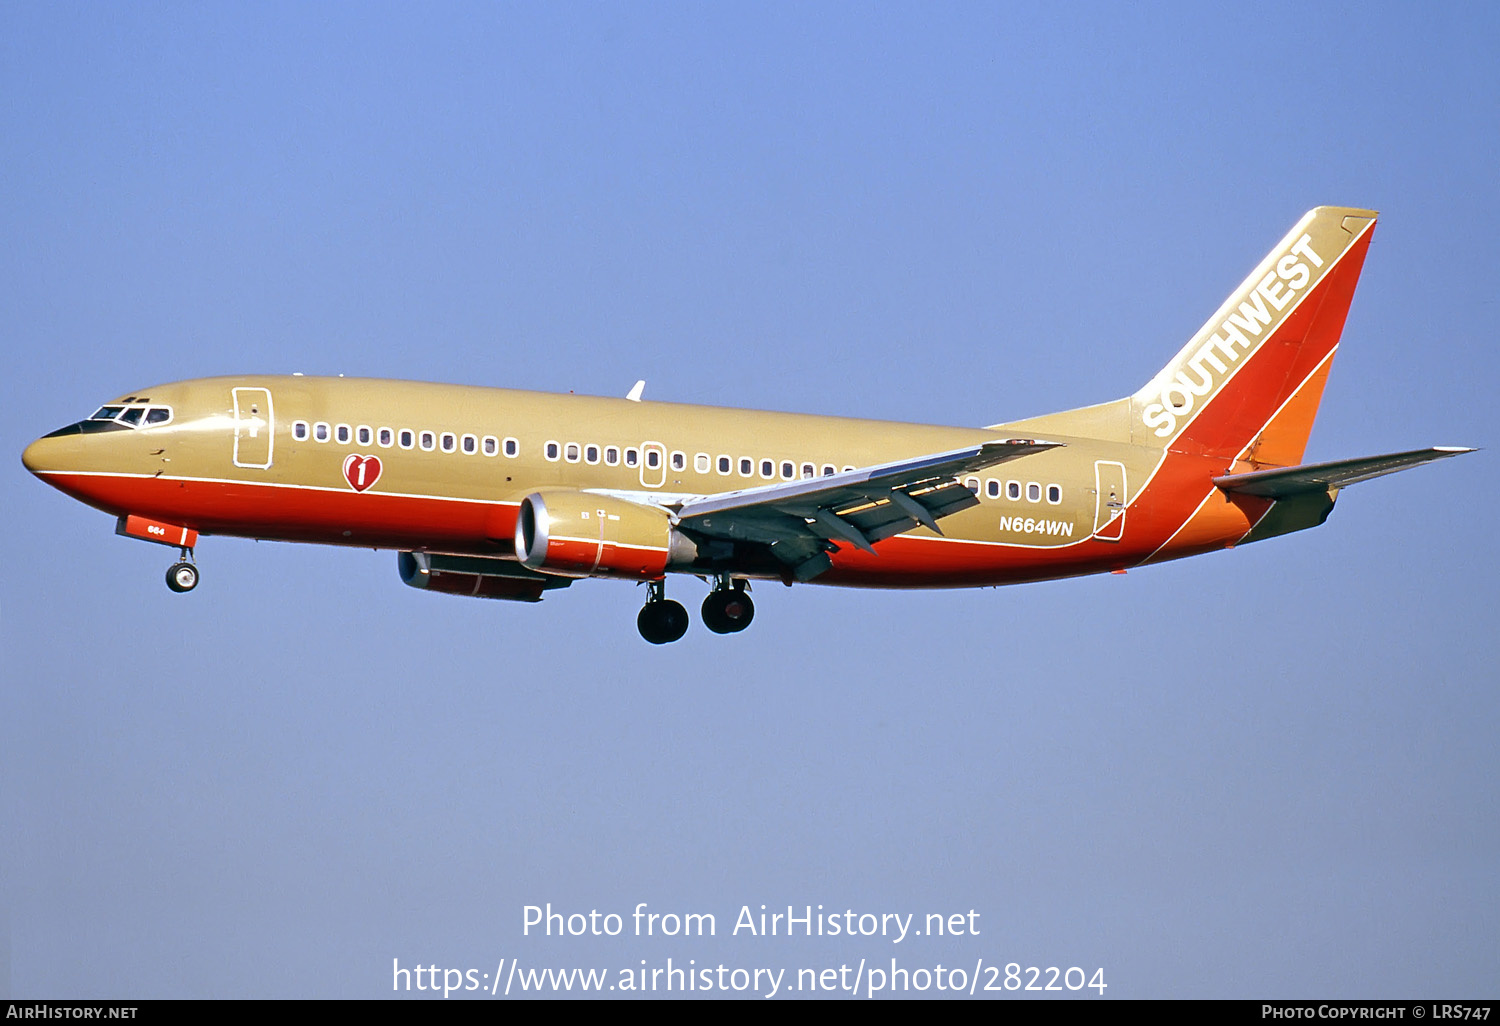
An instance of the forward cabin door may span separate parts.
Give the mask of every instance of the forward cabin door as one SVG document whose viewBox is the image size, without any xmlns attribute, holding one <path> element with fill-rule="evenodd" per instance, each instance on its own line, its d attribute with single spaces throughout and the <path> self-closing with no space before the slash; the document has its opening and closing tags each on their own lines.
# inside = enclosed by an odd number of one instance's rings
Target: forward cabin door
<svg viewBox="0 0 1500 1026">
<path fill-rule="evenodd" d="M 271 393 L 267 388 L 239 387 L 232 390 L 235 424 L 233 463 L 238 467 L 261 469 L 269 468 L 272 464 L 274 424 Z"/>
<path fill-rule="evenodd" d="M 1126 484 L 1126 472 L 1123 464 L 1115 461 L 1096 461 L 1096 518 L 1094 536 L 1097 540 L 1117 542 L 1122 538 L 1127 503 Z"/>
</svg>

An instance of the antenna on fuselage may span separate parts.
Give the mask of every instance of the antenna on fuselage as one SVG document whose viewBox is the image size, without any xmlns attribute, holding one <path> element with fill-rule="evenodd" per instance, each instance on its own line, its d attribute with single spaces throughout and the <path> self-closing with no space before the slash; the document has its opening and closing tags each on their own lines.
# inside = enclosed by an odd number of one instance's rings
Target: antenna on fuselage
<svg viewBox="0 0 1500 1026">
<path fill-rule="evenodd" d="M 640 402 L 646 382 L 642 379 L 637 381 L 634 386 L 630 389 L 626 396 L 629 401 L 636 402 Z"/>
</svg>

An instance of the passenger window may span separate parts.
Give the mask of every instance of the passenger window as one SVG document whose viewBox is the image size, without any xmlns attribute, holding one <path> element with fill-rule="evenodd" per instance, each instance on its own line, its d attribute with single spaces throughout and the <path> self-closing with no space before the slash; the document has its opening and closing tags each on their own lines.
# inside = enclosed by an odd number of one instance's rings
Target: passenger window
<svg viewBox="0 0 1500 1026">
<path fill-rule="evenodd" d="M 851 465 L 843 467 L 843 473 L 850 473 L 854 472 L 857 468 Z"/>
<path fill-rule="evenodd" d="M 351 437 L 351 428 L 346 424 L 339 424 L 335 430 L 336 441 L 340 444 L 348 444 Z M 326 441 L 326 431 L 324 436 L 318 438 L 319 441 Z"/>
<path fill-rule="evenodd" d="M 467 455 L 472 455 L 476 453 L 478 449 L 478 441 L 477 437 L 471 434 L 463 434 L 461 441 L 462 452 Z"/>
<path fill-rule="evenodd" d="M 647 467 L 654 470 L 660 468 L 662 464 L 662 453 L 656 449 L 651 449 L 646 451 L 646 459 Z"/>
<path fill-rule="evenodd" d="M 1050 504 L 1060 504 L 1062 497 L 1062 491 L 1059 484 L 1049 484 L 1047 488 L 1047 499 Z"/>
<path fill-rule="evenodd" d="M 721 475 L 727 475 L 731 473 L 732 467 L 732 459 L 726 455 L 720 455 L 717 460 L 717 472 Z"/>
<path fill-rule="evenodd" d="M 702 474 L 709 473 L 711 468 L 711 459 L 709 455 L 705 453 L 700 453 L 695 456 L 694 462 L 695 472 Z"/>
<path fill-rule="evenodd" d="M 482 443 L 483 452 L 486 457 L 492 457 L 498 454 L 498 440 L 493 436 L 485 436 Z"/>
<path fill-rule="evenodd" d="M 419 446 L 421 450 L 431 452 L 435 447 L 436 441 L 434 433 L 430 431 L 422 431 L 419 437 Z"/>
<path fill-rule="evenodd" d="M 1018 501 L 1021 497 L 1021 487 L 1018 481 L 1011 480 L 1006 483 L 1006 495 L 1009 500 L 1014 501 Z"/>
<path fill-rule="evenodd" d="M 440 447 L 443 452 L 448 453 L 455 452 L 457 440 L 455 434 L 450 432 L 441 433 L 440 440 Z"/>
<path fill-rule="evenodd" d="M 557 461 L 560 454 L 560 448 L 559 443 L 552 441 L 545 442 L 544 455 L 545 459 L 549 461 Z"/>
<path fill-rule="evenodd" d="M 781 477 L 785 480 L 792 480 L 796 475 L 796 470 L 795 465 L 791 462 L 784 461 L 781 465 Z"/>
<path fill-rule="evenodd" d="M 835 474 L 836 468 L 832 465 L 824 465 L 822 468 L 822 476 L 831 476 Z"/>
<path fill-rule="evenodd" d="M 1027 500 L 1034 503 L 1040 501 L 1041 497 L 1041 487 L 1039 483 L 1033 482 L 1027 483 Z"/>
<path fill-rule="evenodd" d="M 989 498 L 996 499 L 1000 497 L 1001 493 L 1001 484 L 999 480 L 995 479 L 988 479 L 986 482 L 986 494 Z"/>
<path fill-rule="evenodd" d="M 739 471 L 741 476 L 748 477 L 753 476 L 753 461 L 749 458 L 741 458 L 739 462 Z"/>
<path fill-rule="evenodd" d="M 639 452 L 637 448 L 632 447 L 625 449 L 625 465 L 633 468 L 639 465 Z"/>
<path fill-rule="evenodd" d="M 398 438 L 399 444 L 402 449 L 410 450 L 414 447 L 415 439 L 414 432 L 410 429 L 402 429 L 399 434 Z"/>
<path fill-rule="evenodd" d="M 815 467 L 811 464 L 802 464 L 801 478 L 808 479 L 815 477 Z"/>
<path fill-rule="evenodd" d="M 504 454 L 508 457 L 513 458 L 517 456 L 519 451 L 519 444 L 518 439 L 511 437 L 507 437 L 504 441 Z"/>
<path fill-rule="evenodd" d="M 394 433 L 392 429 L 388 427 L 381 427 L 378 433 L 378 444 L 385 449 L 391 447 L 394 442 Z"/>
<path fill-rule="evenodd" d="M 585 448 L 585 462 L 592 465 L 600 463 L 600 451 L 598 446 L 590 444 Z"/>
<path fill-rule="evenodd" d="M 775 465 L 773 460 L 765 459 L 760 462 L 760 473 L 762 478 L 767 479 L 772 479 L 775 475 Z"/>
<path fill-rule="evenodd" d="M 615 466 L 619 464 L 620 460 L 620 452 L 618 448 L 613 446 L 609 446 L 605 448 L 604 461 L 607 466 Z"/>
<path fill-rule="evenodd" d="M 329 425 L 324 422 L 318 422 L 314 427 L 314 439 L 319 442 L 324 442 L 328 441 L 329 435 Z"/>
<path fill-rule="evenodd" d="M 301 421 L 296 421 L 293 425 L 293 436 L 295 440 L 302 441 L 307 440 L 309 436 L 309 426 L 307 422 Z"/>
<path fill-rule="evenodd" d="M 372 431 L 370 427 L 362 425 L 356 429 L 356 438 L 359 445 L 365 446 L 370 444 L 372 437 Z"/>
<path fill-rule="evenodd" d="M 980 493 L 980 480 L 976 477 L 971 477 L 965 480 L 965 486 L 977 497 Z"/>
<path fill-rule="evenodd" d="M 671 466 L 674 471 L 681 471 L 685 469 L 686 465 L 686 457 L 684 453 L 679 451 L 674 451 L 671 455 Z"/>
</svg>

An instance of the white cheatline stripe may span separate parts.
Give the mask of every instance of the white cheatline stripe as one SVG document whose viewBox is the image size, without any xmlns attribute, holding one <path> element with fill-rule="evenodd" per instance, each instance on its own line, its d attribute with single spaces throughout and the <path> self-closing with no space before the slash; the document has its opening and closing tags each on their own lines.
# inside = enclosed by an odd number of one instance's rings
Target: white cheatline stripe
<svg viewBox="0 0 1500 1026">
<path fill-rule="evenodd" d="M 630 549 L 648 552 L 668 552 L 669 548 L 662 546 L 654 546 L 606 540 L 602 542 L 597 536 L 583 537 L 558 535 L 550 537 L 549 541 L 572 542 L 588 545 Z"/>
<path fill-rule="evenodd" d="M 1212 498 L 1215 489 L 1211 488 L 1194 509 L 1162 544 L 1148 555 L 1133 566 L 1137 567 L 1146 565 L 1157 555 L 1171 544 L 1174 539 L 1188 526 L 1207 502 Z"/>
</svg>

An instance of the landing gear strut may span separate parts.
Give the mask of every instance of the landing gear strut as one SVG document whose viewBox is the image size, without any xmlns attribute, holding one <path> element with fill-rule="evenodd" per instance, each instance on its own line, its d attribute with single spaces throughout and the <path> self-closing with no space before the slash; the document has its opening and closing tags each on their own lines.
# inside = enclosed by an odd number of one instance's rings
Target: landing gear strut
<svg viewBox="0 0 1500 1026">
<path fill-rule="evenodd" d="M 648 581 L 649 594 L 647 602 L 638 615 L 638 629 L 642 637 L 650 643 L 660 645 L 678 640 L 686 633 L 689 623 L 687 611 L 680 603 L 664 598 L 664 580 Z"/>
<path fill-rule="evenodd" d="M 730 580 L 727 575 L 722 577 L 703 602 L 701 613 L 704 624 L 711 631 L 718 634 L 738 633 L 748 627 L 754 615 L 754 605 L 747 591 L 746 582 L 742 579 Z"/>
<path fill-rule="evenodd" d="M 166 574 L 166 582 L 169 589 L 177 593 L 185 593 L 194 589 L 199 581 L 199 573 L 195 563 L 191 561 L 193 552 L 185 547 L 181 552 L 181 558 L 169 568 Z"/>
</svg>

